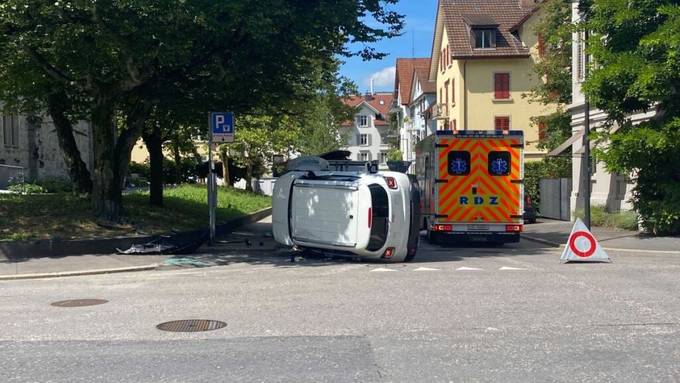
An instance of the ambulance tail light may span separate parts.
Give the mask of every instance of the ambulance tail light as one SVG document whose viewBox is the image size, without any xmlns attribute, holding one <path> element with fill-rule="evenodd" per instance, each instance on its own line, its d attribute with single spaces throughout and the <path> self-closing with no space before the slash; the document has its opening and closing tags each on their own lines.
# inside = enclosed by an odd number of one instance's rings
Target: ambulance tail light
<svg viewBox="0 0 680 383">
<path fill-rule="evenodd" d="M 396 179 L 392 177 L 384 177 L 388 187 L 395 190 L 398 188 Z"/>
<path fill-rule="evenodd" d="M 433 227 L 433 231 L 437 231 L 448 232 L 452 231 L 452 225 L 448 224 L 435 224 Z"/>
<path fill-rule="evenodd" d="M 514 232 L 518 233 L 523 231 L 523 226 L 521 225 L 506 225 L 505 230 L 507 232 Z"/>
</svg>

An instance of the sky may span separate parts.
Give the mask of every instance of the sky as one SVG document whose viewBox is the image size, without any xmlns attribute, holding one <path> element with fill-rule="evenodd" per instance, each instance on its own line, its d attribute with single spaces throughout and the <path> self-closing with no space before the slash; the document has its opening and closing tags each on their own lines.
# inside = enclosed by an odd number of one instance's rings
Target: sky
<svg viewBox="0 0 680 383">
<path fill-rule="evenodd" d="M 341 75 L 349 78 L 355 82 L 362 93 L 369 90 L 371 78 L 374 78 L 374 91 L 393 91 L 396 59 L 398 58 L 429 57 L 431 53 L 433 33 L 436 14 L 437 0 L 402 0 L 390 8 L 405 16 L 405 24 L 402 36 L 383 40 L 371 45 L 379 51 L 388 54 L 383 60 L 364 61 L 359 57 L 345 58 L 341 70 Z"/>
</svg>

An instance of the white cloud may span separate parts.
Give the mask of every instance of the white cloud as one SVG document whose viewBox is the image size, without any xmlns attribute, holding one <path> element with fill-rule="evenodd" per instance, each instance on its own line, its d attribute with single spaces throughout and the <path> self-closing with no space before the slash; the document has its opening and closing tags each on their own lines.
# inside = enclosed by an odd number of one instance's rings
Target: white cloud
<svg viewBox="0 0 680 383">
<path fill-rule="evenodd" d="M 391 90 L 394 84 L 396 71 L 396 66 L 390 66 L 372 74 L 365 83 L 366 87 L 370 87 L 371 80 L 373 80 L 373 85 L 375 90 L 384 89 Z"/>
</svg>

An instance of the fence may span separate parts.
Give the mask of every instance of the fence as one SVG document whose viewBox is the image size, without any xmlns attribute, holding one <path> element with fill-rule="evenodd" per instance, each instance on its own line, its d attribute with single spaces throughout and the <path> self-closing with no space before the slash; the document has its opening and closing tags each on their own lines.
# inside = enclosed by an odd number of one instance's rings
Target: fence
<svg viewBox="0 0 680 383">
<path fill-rule="evenodd" d="M 571 218 L 570 197 L 572 188 L 572 180 L 569 178 L 562 178 L 560 179 L 542 179 L 539 181 L 540 199 L 539 209 L 541 216 L 554 219 L 569 221 Z"/>
<path fill-rule="evenodd" d="M 19 166 L 5 165 L 0 165 L 0 190 L 7 189 L 11 180 L 16 180 L 20 182 L 23 182 L 25 176 L 24 173 L 24 168 Z"/>
</svg>

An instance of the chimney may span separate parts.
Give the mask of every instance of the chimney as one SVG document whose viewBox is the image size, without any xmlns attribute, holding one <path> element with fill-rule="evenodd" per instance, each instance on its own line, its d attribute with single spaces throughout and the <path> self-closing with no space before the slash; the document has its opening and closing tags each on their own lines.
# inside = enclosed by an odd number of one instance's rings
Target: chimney
<svg viewBox="0 0 680 383">
<path fill-rule="evenodd" d="M 370 95 L 373 96 L 374 94 L 374 78 L 371 78 L 370 83 Z"/>
</svg>

